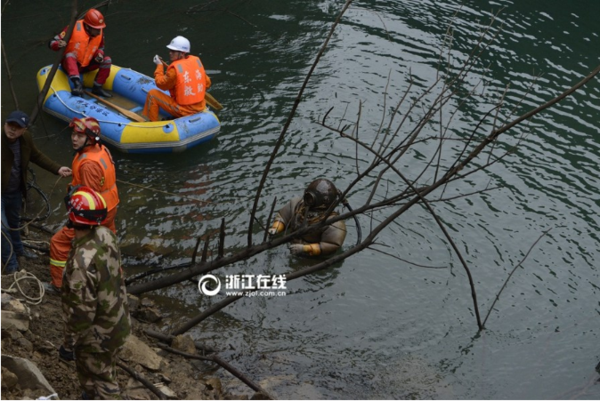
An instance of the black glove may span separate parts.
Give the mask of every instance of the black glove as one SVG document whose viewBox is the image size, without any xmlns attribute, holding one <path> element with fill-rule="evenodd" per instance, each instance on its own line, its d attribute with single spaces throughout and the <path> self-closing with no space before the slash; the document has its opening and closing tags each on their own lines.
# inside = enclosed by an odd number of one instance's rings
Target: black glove
<svg viewBox="0 0 600 401">
<path fill-rule="evenodd" d="M 59 349 L 59 357 L 64 360 L 67 361 L 74 361 L 75 359 L 74 351 L 65 349 L 63 345 L 61 345 Z"/>
</svg>

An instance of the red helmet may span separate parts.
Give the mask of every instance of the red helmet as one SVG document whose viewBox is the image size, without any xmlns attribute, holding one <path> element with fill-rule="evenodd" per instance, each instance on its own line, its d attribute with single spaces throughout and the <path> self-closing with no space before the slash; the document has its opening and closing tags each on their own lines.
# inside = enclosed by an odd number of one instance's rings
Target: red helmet
<svg viewBox="0 0 600 401">
<path fill-rule="evenodd" d="M 81 118 L 83 119 L 74 118 L 69 125 L 76 132 L 85 134 L 91 139 L 96 142 L 100 142 L 100 133 L 101 131 L 99 123 L 95 118 L 91 117 Z"/>
<path fill-rule="evenodd" d="M 98 10 L 94 9 L 89 9 L 86 13 L 84 17 L 84 23 L 93 28 L 97 29 L 101 29 L 106 27 L 103 16 Z"/>
<path fill-rule="evenodd" d="M 100 225 L 107 215 L 107 206 L 103 197 L 98 193 L 89 187 L 85 186 L 75 186 L 70 192 L 65 199 L 66 206 L 69 213 L 69 219 L 74 223 L 85 225 Z"/>
</svg>

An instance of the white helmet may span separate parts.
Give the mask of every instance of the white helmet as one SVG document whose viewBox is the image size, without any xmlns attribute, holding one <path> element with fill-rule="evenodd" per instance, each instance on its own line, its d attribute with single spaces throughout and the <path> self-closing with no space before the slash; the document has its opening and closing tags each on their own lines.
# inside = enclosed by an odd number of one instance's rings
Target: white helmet
<svg viewBox="0 0 600 401">
<path fill-rule="evenodd" d="M 170 43 L 167 47 L 168 49 L 181 52 L 188 53 L 190 52 L 190 44 L 189 40 L 182 36 L 176 36 Z"/>
</svg>

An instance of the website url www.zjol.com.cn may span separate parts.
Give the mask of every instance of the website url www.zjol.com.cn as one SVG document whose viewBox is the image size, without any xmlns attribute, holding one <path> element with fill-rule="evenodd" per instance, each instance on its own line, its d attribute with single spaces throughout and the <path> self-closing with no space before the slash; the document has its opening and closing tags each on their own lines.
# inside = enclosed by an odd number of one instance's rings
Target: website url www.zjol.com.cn
<svg viewBox="0 0 600 401">
<path fill-rule="evenodd" d="M 239 296 L 252 297 L 263 296 L 267 297 L 280 296 L 286 296 L 286 291 L 258 290 L 250 291 L 252 290 L 247 290 L 243 291 L 227 291 L 224 293 L 228 296 Z"/>
<path fill-rule="evenodd" d="M 267 297 L 282 296 L 286 296 L 286 279 L 284 275 L 258 275 L 246 274 L 228 275 L 225 280 L 224 291 L 221 293 L 222 285 L 221 281 L 218 277 L 209 274 L 202 277 L 198 283 L 198 288 L 201 294 L 211 296 L 223 293 L 228 296 L 236 296 L 255 297 L 262 296 Z"/>
</svg>

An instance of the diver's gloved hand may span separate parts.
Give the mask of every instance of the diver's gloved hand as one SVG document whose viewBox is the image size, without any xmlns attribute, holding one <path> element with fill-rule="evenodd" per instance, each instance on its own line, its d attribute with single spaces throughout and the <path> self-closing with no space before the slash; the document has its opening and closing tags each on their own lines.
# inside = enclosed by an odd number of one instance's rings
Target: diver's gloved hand
<svg viewBox="0 0 600 401">
<path fill-rule="evenodd" d="M 289 246 L 290 252 L 294 255 L 301 255 L 305 253 L 303 244 L 290 244 Z"/>
<path fill-rule="evenodd" d="M 159 55 L 155 55 L 153 59 L 153 62 L 157 65 L 161 65 L 162 63 L 162 61 Z"/>
<path fill-rule="evenodd" d="M 73 361 L 75 360 L 75 356 L 73 351 L 72 350 L 68 350 L 63 346 L 65 345 L 61 345 L 61 346 L 59 349 L 59 357 L 64 360 L 67 361 Z"/>
<path fill-rule="evenodd" d="M 319 243 L 313 243 L 309 244 L 290 244 L 289 247 L 290 251 L 293 255 L 297 255 L 316 256 L 321 255 L 321 248 Z"/>
<path fill-rule="evenodd" d="M 272 236 L 277 234 L 278 233 L 283 231 L 285 227 L 284 223 L 278 220 L 275 220 L 271 228 L 268 229 L 268 234 Z"/>
</svg>

